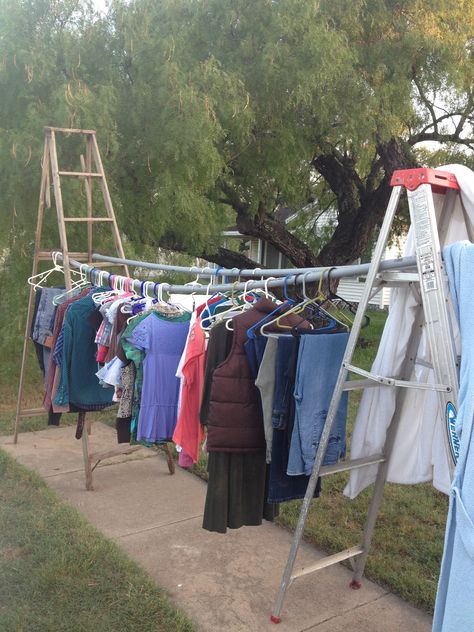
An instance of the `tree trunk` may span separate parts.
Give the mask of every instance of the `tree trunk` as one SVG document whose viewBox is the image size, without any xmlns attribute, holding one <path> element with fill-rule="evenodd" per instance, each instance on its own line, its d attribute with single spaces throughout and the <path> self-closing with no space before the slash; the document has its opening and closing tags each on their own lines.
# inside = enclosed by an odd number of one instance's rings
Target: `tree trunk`
<svg viewBox="0 0 474 632">
<path fill-rule="evenodd" d="M 197 255 L 202 258 L 217 264 L 219 267 L 226 268 L 251 269 L 262 267 L 260 264 L 242 254 L 220 246 L 216 252 L 204 252 Z"/>
<path fill-rule="evenodd" d="M 337 201 L 338 223 L 332 236 L 319 253 L 314 252 L 269 213 L 261 212 L 253 217 L 248 213 L 248 208 L 228 186 L 223 188 L 228 201 L 236 212 L 237 228 L 243 235 L 260 239 L 272 245 L 297 267 L 308 267 L 329 266 L 350 264 L 359 258 L 366 251 L 374 230 L 383 219 L 391 192 L 390 180 L 394 170 L 418 166 L 408 145 L 397 139 L 392 139 L 387 142 L 379 144 L 372 168 L 363 182 L 360 178 L 352 158 L 334 153 L 322 154 L 313 159 L 313 167 L 322 176 L 335 195 Z M 242 254 L 220 247 L 217 252 L 191 253 L 216 263 L 222 267 L 253 268 L 262 266 Z"/>
</svg>

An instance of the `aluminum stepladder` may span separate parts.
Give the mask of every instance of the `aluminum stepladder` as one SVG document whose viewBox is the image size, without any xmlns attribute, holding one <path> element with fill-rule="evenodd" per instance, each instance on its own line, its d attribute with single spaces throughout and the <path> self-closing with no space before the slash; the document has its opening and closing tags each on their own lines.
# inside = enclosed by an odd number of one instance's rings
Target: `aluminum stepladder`
<svg viewBox="0 0 474 632">
<path fill-rule="evenodd" d="M 104 222 L 110 226 L 117 256 L 123 259 L 125 256 L 100 154 L 95 131 L 69 128 L 44 127 L 45 139 L 42 163 L 42 171 L 33 257 L 32 276 L 37 274 L 40 261 L 51 260 L 53 252 L 60 249 L 48 250 L 42 249 L 41 245 L 45 207 L 49 208 L 51 204 L 50 188 L 52 184 L 59 234 L 65 285 L 68 291 L 71 287 L 71 272 L 69 263 L 70 257 L 97 267 L 110 265 L 92 262 L 93 242 L 93 225 Z M 24 409 L 22 405 L 24 386 L 28 355 L 28 342 L 34 307 L 34 287 L 30 286 L 29 298 L 22 355 L 13 442 L 17 443 L 21 418 L 45 415 L 46 411 L 42 408 Z M 129 446 L 96 453 L 89 453 L 89 435 L 91 431 L 91 420 L 81 411 L 78 415 L 78 426 L 82 428 L 82 444 L 86 490 L 93 490 L 92 471 L 101 460 L 135 451 L 140 446 Z M 67 135 L 81 135 L 85 137 L 85 155 L 79 155 L 81 171 L 61 171 L 58 164 L 56 134 Z M 64 213 L 60 179 L 65 177 L 76 178 L 83 182 L 86 202 L 86 215 L 66 217 Z M 87 231 L 87 252 L 69 252 L 66 225 L 72 222 L 86 223 Z M 97 181 L 101 191 L 106 215 L 94 215 L 93 203 L 93 181 Z M 169 473 L 174 473 L 174 466 L 168 448 L 167 453 Z M 120 264 L 128 277 L 128 267 L 124 264 Z"/>
<path fill-rule="evenodd" d="M 361 588 L 361 582 L 382 497 L 392 448 L 398 426 L 398 420 L 408 388 L 419 388 L 437 391 L 445 423 L 445 443 L 451 477 L 457 460 L 459 444 L 454 428 L 456 417 L 458 382 L 457 358 L 451 330 L 445 286 L 445 273 L 442 260 L 439 235 L 445 235 L 450 215 L 459 192 L 459 186 L 454 174 L 432 169 L 395 170 L 391 180 L 392 192 L 348 341 L 338 378 L 334 390 L 289 554 L 270 619 L 278 624 L 285 596 L 292 580 L 347 559 L 355 560 L 351 588 Z M 378 463 L 376 479 L 364 529 L 361 545 L 325 557 L 300 571 L 292 572 L 319 475 L 321 476 L 354 469 Z M 396 376 L 383 376 L 370 373 L 351 364 L 365 314 L 370 300 L 383 285 L 399 286 L 409 283 L 419 300 L 418 307 L 409 339 L 406 356 L 400 374 Z M 322 465 L 332 428 L 343 392 L 373 387 L 397 388 L 395 410 L 387 431 L 383 453 L 328 466 Z M 403 272 L 379 273 L 379 268 L 397 209 L 401 194 L 404 189 L 407 193 L 411 224 L 414 232 L 417 274 Z M 436 384 L 427 384 L 410 381 L 423 328 L 426 330 Z M 433 192 L 445 194 L 439 227 L 436 221 Z M 364 379 L 348 380 L 349 373 L 353 373 Z M 471 228 L 463 207 L 466 225 Z"/>
</svg>

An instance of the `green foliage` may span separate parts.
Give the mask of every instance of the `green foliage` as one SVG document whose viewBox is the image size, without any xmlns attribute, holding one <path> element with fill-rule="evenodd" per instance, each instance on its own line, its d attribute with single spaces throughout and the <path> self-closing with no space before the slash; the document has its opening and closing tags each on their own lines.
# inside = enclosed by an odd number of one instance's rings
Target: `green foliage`
<svg viewBox="0 0 474 632">
<path fill-rule="evenodd" d="M 430 131 L 434 100 L 461 119 L 467 138 L 473 107 L 471 98 L 473 5 L 469 0 L 357 0 L 349 4 L 344 0 L 255 0 L 113 0 L 106 16 L 96 14 L 89 0 L 0 0 L 0 219 L 1 287 L 23 287 L 31 256 L 38 195 L 44 124 L 96 129 L 114 202 L 128 251 L 140 256 L 146 247 L 166 246 L 196 254 L 218 248 L 221 229 L 235 222 L 235 211 L 251 216 L 272 211 L 278 203 L 300 209 L 316 197 L 323 207 L 338 194 L 337 186 L 315 174 L 313 159 L 322 154 L 335 156 L 355 173 L 363 187 L 369 178 L 377 181 L 383 173 L 376 170 L 378 145 L 392 138 L 404 141 Z M 84 197 L 77 185 L 64 189 L 65 208 L 74 215 L 84 207 Z M 59 153 L 60 166 L 80 167 L 73 160 L 80 148 L 70 138 Z M 460 152 L 455 142 L 442 148 L 444 162 L 452 155 L 469 165 L 471 151 Z M 58 244 L 53 210 L 45 222 L 46 245 Z M 441 134 L 454 128 L 447 116 L 436 130 Z M 6 303 L 14 309 L 25 302 L 24 296 Z M 107 250 L 107 243 L 98 232 L 97 249 Z M 82 238 L 78 227 L 70 244 L 79 244 Z M 329 234 L 311 244 L 318 248 Z M 0 341 L 8 344 L 7 335 L 0 333 Z"/>
<path fill-rule="evenodd" d="M 95 15 L 90 2 L 78 0 L 2 0 L 0 7 L 0 88 L 4 96 L 0 105 L 0 180 L 2 220 L 18 234 L 25 228 L 30 236 L 36 207 L 43 124 L 97 128 L 121 223 L 131 242 L 179 244 L 182 249 L 195 252 L 217 244 L 220 229 L 231 220 L 230 210 L 238 202 L 251 214 L 274 208 L 278 202 L 298 208 L 304 205 L 313 192 L 311 158 L 330 148 L 350 157 L 363 180 L 372 164 L 376 144 L 392 137 L 404 137 L 426 125 L 430 112 L 414 85 L 414 76 L 424 95 L 441 95 L 446 106 L 455 111 L 469 99 L 472 59 L 470 39 L 474 10 L 470 2 L 358 0 L 349 6 L 342 0 L 301 2 L 258 0 L 164 0 L 160 2 L 114 0 L 106 17 Z M 3 231 L 1 246 L 8 241 L 8 231 Z"/>
</svg>

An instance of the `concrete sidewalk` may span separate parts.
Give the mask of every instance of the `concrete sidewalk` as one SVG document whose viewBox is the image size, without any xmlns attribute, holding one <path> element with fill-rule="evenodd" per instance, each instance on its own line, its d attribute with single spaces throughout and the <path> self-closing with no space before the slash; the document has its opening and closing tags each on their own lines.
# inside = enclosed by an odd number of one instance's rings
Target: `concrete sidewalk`
<svg viewBox="0 0 474 632">
<path fill-rule="evenodd" d="M 9 436 L 0 438 L 0 446 L 24 465 L 38 472 L 63 500 L 74 506 L 105 535 L 111 538 L 147 571 L 169 594 L 177 606 L 184 610 L 202 631 L 251 632 L 270 630 L 277 632 L 359 632 L 430 632 L 431 618 L 370 581 L 364 580 L 362 590 L 349 590 L 350 572 L 339 564 L 295 581 L 288 591 L 279 627 L 269 622 L 269 616 L 290 546 L 291 534 L 271 523 L 230 531 L 225 535 L 207 532 L 201 528 L 206 484 L 195 476 L 177 467 L 175 475 L 169 475 L 165 457 L 144 448 L 127 457 L 117 457 L 101 464 L 94 472 L 94 492 L 85 492 L 81 443 L 74 438 L 75 427 L 69 426 L 22 434 L 16 447 Z M 101 451 L 116 447 L 115 431 L 102 423 L 94 423 L 91 444 Z M 302 543 L 295 568 L 302 568 L 322 556 L 310 544 Z"/>
</svg>

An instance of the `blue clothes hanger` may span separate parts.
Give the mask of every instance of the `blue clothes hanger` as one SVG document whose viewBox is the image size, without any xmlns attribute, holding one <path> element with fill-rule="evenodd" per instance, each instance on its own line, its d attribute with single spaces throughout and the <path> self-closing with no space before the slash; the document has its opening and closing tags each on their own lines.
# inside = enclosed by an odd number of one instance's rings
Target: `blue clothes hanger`
<svg viewBox="0 0 474 632">
<path fill-rule="evenodd" d="M 276 308 L 271 312 L 267 314 L 261 319 L 247 330 L 247 337 L 250 339 L 254 339 L 256 334 L 256 330 L 261 327 L 264 323 L 282 309 L 282 308 L 295 303 L 293 299 L 288 296 L 287 289 L 287 281 L 289 277 L 294 275 L 290 274 L 284 277 L 283 291 L 286 300 L 282 303 L 276 306 Z M 272 277 L 268 277 L 265 284 L 265 292 L 268 296 L 268 283 Z"/>
</svg>

